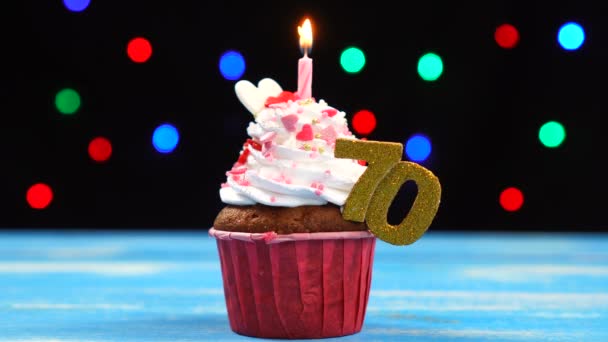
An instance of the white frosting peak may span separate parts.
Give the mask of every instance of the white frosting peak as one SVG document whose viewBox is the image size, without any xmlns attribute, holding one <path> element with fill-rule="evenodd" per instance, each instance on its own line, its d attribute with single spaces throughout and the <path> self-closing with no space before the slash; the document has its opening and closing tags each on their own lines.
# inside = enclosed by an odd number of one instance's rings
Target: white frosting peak
<svg viewBox="0 0 608 342">
<path fill-rule="evenodd" d="M 323 205 L 329 202 L 342 206 L 356 181 L 366 169 L 355 160 L 335 158 L 334 152 L 336 138 L 345 138 L 356 139 L 348 129 L 345 113 L 329 106 L 325 101 L 299 100 L 296 95 L 289 92 L 283 92 L 280 86 L 271 79 L 263 79 L 256 87 L 248 81 L 238 81 L 234 88 L 239 99 L 248 110 L 253 113 L 256 121 L 249 124 L 247 132 L 250 137 L 244 145 L 237 161 L 227 173 L 227 179 L 220 190 L 220 198 L 225 204 L 242 205 L 249 205 L 257 203 L 272 206 L 294 207 L 304 205 Z"/>
</svg>

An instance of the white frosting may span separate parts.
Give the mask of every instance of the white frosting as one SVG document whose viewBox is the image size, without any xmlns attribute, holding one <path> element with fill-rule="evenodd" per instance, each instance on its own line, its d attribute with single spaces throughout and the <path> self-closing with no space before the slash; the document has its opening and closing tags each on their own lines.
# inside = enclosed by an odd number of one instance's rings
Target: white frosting
<svg viewBox="0 0 608 342">
<path fill-rule="evenodd" d="M 256 121 L 249 124 L 247 131 L 253 143 L 246 143 L 240 153 L 239 159 L 227 173 L 227 182 L 223 184 L 220 193 L 221 200 L 227 204 L 240 205 L 250 205 L 258 203 L 271 206 L 294 207 L 304 205 L 323 205 L 329 202 L 340 206 L 344 205 L 350 191 L 366 168 L 354 160 L 334 157 L 335 138 L 356 139 L 349 130 L 344 112 L 332 108 L 324 101 L 315 102 L 311 100 L 301 101 L 293 97 L 285 102 L 280 102 L 261 107 L 269 96 L 278 96 L 282 89 L 272 79 L 265 79 L 259 82 L 259 88 L 246 81 L 239 81 L 235 86 L 237 95 L 246 108 L 253 112 Z M 263 84 L 264 91 L 257 91 Z M 267 93 L 271 90 L 275 95 Z"/>
</svg>

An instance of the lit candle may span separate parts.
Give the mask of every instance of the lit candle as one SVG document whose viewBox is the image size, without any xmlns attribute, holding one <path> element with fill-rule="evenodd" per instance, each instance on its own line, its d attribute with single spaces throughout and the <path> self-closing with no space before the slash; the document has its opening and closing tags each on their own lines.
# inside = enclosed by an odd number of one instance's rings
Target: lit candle
<svg viewBox="0 0 608 342">
<path fill-rule="evenodd" d="M 303 57 L 299 59 L 298 68 L 298 88 L 297 92 L 300 98 L 304 99 L 308 99 L 312 97 L 311 87 L 312 89 L 312 74 L 313 68 L 312 59 L 308 57 L 309 50 L 311 50 L 313 41 L 311 24 L 309 19 L 306 18 L 302 26 L 298 26 L 298 31 L 300 38 L 299 43 L 304 55 Z"/>
</svg>

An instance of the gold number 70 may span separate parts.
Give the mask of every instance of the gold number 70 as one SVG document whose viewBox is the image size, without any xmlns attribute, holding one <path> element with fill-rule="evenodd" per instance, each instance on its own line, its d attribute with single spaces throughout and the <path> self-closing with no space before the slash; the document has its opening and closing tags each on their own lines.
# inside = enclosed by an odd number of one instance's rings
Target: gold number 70
<svg viewBox="0 0 608 342">
<path fill-rule="evenodd" d="M 397 245 L 405 245 L 413 243 L 421 237 L 430 225 L 438 209 L 441 195 L 441 187 L 438 179 L 432 172 L 418 164 L 401 160 L 403 146 L 398 143 L 344 139 L 336 139 L 335 156 L 341 158 L 361 159 L 367 161 L 368 167 L 354 186 L 344 206 L 343 217 L 348 220 L 360 222 L 365 221 L 370 230 L 379 238 L 389 243 Z M 414 181 L 418 189 L 418 193 L 410 210 L 400 224 L 392 225 L 387 222 L 388 209 L 403 184 L 409 180 Z"/>
</svg>

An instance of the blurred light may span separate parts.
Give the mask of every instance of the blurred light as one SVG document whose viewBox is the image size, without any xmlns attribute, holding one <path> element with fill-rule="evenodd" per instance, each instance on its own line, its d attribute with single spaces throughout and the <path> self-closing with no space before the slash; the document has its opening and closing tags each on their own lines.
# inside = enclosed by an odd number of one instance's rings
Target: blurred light
<svg viewBox="0 0 608 342">
<path fill-rule="evenodd" d="M 342 52 L 340 59 L 340 63 L 343 69 L 348 73 L 356 73 L 360 72 L 363 67 L 365 66 L 366 60 L 364 53 L 359 49 L 355 47 L 349 47 Z"/>
<path fill-rule="evenodd" d="M 413 161 L 420 162 L 426 160 L 430 154 L 432 149 L 430 141 L 426 136 L 419 134 L 415 134 L 407 140 L 405 148 L 405 152 L 408 158 Z"/>
<path fill-rule="evenodd" d="M 541 126 L 538 137 L 543 145 L 550 148 L 554 148 L 561 145 L 565 139 L 566 134 L 565 129 L 562 124 L 555 121 L 549 121 Z"/>
<path fill-rule="evenodd" d="M 89 143 L 88 150 L 89 155 L 94 161 L 99 162 L 103 162 L 107 161 L 110 157 L 112 153 L 112 146 L 109 140 L 103 137 L 96 137 Z"/>
<path fill-rule="evenodd" d="M 237 80 L 244 74 L 245 70 L 245 61 L 243 56 L 238 52 L 230 50 L 226 52 L 221 56 L 219 65 L 220 71 L 224 78 L 228 80 Z"/>
<path fill-rule="evenodd" d="M 495 40 L 499 46 L 506 49 L 510 49 L 514 47 L 518 44 L 519 40 L 519 33 L 515 27 L 509 24 L 503 24 L 498 26 L 495 32 L 494 36 Z"/>
<path fill-rule="evenodd" d="M 522 206 L 524 202 L 524 197 L 522 192 L 517 188 L 513 187 L 509 187 L 502 191 L 499 197 L 499 202 L 503 209 L 511 212 L 519 210 Z"/>
<path fill-rule="evenodd" d="M 90 4 L 90 0 L 63 0 L 64 6 L 69 10 L 75 12 L 80 12 L 86 9 L 89 5 Z"/>
<path fill-rule="evenodd" d="M 583 43 L 585 39 L 585 34 L 583 28 L 578 24 L 574 22 L 568 22 L 561 26 L 558 33 L 558 41 L 561 46 L 566 50 L 575 50 L 579 48 Z"/>
<path fill-rule="evenodd" d="M 38 183 L 31 186 L 27 191 L 26 195 L 26 199 L 31 208 L 38 209 L 43 209 L 47 207 L 51 202 L 53 198 L 53 193 L 50 187 L 43 183 Z"/>
<path fill-rule="evenodd" d="M 152 53 L 152 47 L 150 42 L 145 38 L 141 37 L 137 37 L 129 41 L 127 48 L 127 53 L 130 59 L 134 62 L 139 63 L 143 63 L 147 61 L 151 57 Z"/>
<path fill-rule="evenodd" d="M 420 58 L 418 64 L 418 72 L 421 78 L 426 81 L 434 81 L 439 78 L 443 71 L 443 63 L 440 57 L 433 53 L 427 53 Z"/>
<path fill-rule="evenodd" d="M 58 111 L 63 114 L 74 114 L 79 108 L 81 104 L 80 96 L 79 96 L 78 92 L 74 90 L 69 88 L 64 88 L 66 89 L 61 90 L 56 94 L 55 99 L 55 104 Z"/>
<path fill-rule="evenodd" d="M 353 128 L 356 133 L 363 135 L 368 135 L 375 129 L 376 125 L 376 118 L 372 111 L 366 110 L 360 110 L 353 115 L 352 122 Z"/>
<path fill-rule="evenodd" d="M 173 151 L 177 145 L 179 141 L 179 134 L 176 128 L 169 124 L 164 124 L 157 127 L 154 132 L 152 141 L 155 148 L 158 152 L 165 153 L 169 153 Z"/>
</svg>

